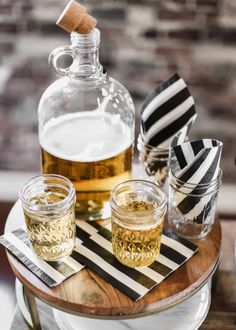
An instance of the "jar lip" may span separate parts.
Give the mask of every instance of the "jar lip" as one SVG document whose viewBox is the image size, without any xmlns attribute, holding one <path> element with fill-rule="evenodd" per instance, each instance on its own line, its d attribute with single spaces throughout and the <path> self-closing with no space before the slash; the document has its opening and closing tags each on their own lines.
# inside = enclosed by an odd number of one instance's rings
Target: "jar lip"
<svg viewBox="0 0 236 330">
<path fill-rule="evenodd" d="M 155 151 L 159 153 L 159 152 L 168 153 L 169 155 L 169 148 L 162 148 L 153 146 L 149 144 L 144 141 L 142 136 L 143 135 L 139 134 L 138 139 L 138 144 L 139 144 L 145 149 L 149 151 Z M 140 148 L 139 151 L 141 151 Z"/>
<path fill-rule="evenodd" d="M 62 207 L 67 206 L 67 203 L 71 203 L 75 198 L 75 189 L 71 181 L 65 177 L 57 174 L 40 174 L 33 177 L 32 177 L 23 183 L 19 191 L 19 197 L 24 207 L 29 209 L 33 208 L 34 210 L 33 211 L 41 211 L 46 213 L 52 211 L 48 209 L 50 209 L 56 207 Z M 47 186 L 47 183 L 44 182 L 44 180 L 55 180 L 59 182 L 55 183 L 51 183 L 51 186 L 55 186 L 63 188 L 68 192 L 68 195 L 62 200 L 48 205 L 36 204 L 32 205 L 29 201 L 25 196 L 26 192 L 30 190 L 33 185 L 41 182 L 42 187 L 43 186 Z M 65 182 L 65 185 L 61 184 Z"/>
<path fill-rule="evenodd" d="M 216 179 L 213 180 L 207 183 L 202 183 L 197 184 L 188 182 L 185 182 L 181 180 L 175 175 L 171 169 L 170 170 L 168 176 L 170 180 L 175 180 L 175 182 L 181 186 L 183 186 L 186 188 L 195 188 L 196 186 L 200 189 L 207 187 L 210 187 L 215 185 L 222 180 L 223 172 L 221 168 L 219 168 L 218 174 L 216 178 Z"/>
<path fill-rule="evenodd" d="M 146 180 L 136 179 L 132 179 L 134 180 L 123 181 L 125 182 L 120 183 L 114 187 L 111 191 L 110 196 L 110 205 L 112 210 L 119 213 L 124 213 L 128 216 L 134 215 L 142 217 L 143 216 L 148 216 L 156 214 L 164 215 L 166 208 L 167 198 L 165 194 L 161 188 L 157 185 L 156 184 Z M 135 211 L 125 209 L 119 205 L 116 201 L 115 195 L 120 189 L 133 184 L 142 184 L 154 190 L 153 193 L 158 193 L 158 195 L 162 197 L 161 198 L 160 205 L 159 205 L 155 208 L 151 210 L 139 211 Z"/>
<path fill-rule="evenodd" d="M 93 29 L 92 29 L 90 33 L 86 34 L 81 34 L 77 32 L 74 31 L 70 34 L 71 42 L 76 44 L 77 43 L 80 45 L 87 45 L 93 43 L 99 43 L 100 41 L 100 33 L 99 29 L 95 28 Z"/>
</svg>

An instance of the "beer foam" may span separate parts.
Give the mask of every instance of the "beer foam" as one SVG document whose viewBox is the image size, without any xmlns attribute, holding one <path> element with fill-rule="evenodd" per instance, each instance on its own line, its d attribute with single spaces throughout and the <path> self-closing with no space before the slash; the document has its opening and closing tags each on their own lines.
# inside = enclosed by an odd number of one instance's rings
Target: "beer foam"
<svg viewBox="0 0 236 330">
<path fill-rule="evenodd" d="M 133 132 L 128 126 L 121 122 L 119 115 L 115 116 L 99 111 L 93 111 L 89 112 L 71 113 L 49 120 L 45 125 L 43 131 L 40 136 L 40 144 L 42 148 L 54 156 L 68 160 L 86 162 L 98 161 L 110 158 L 116 156 L 130 147 L 133 141 Z"/>
</svg>

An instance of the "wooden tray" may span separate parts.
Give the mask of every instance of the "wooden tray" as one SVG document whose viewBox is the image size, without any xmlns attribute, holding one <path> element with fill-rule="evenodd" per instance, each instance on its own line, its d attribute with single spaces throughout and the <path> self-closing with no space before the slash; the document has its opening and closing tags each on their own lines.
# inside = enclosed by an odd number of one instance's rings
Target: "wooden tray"
<svg viewBox="0 0 236 330">
<path fill-rule="evenodd" d="M 183 265 L 177 270 L 166 278 L 163 282 L 150 291 L 145 297 L 136 302 L 132 300 L 101 278 L 91 270 L 87 268 L 68 279 L 63 283 L 55 288 L 51 289 L 44 284 L 11 254 L 7 253 L 10 264 L 15 275 L 21 282 L 31 290 L 34 295 L 53 307 L 63 310 L 69 313 L 76 314 L 88 317 L 102 318 L 106 319 L 111 318 L 133 318 L 155 313 L 175 305 L 191 296 L 202 287 L 214 272 L 218 264 L 221 242 L 221 228 L 219 218 L 216 218 L 215 224 L 212 230 L 205 239 L 192 241 L 199 246 L 199 251 Z M 23 223 L 23 215 L 18 202 L 17 202 L 10 213 L 7 222 L 6 231 L 13 230 Z"/>
</svg>

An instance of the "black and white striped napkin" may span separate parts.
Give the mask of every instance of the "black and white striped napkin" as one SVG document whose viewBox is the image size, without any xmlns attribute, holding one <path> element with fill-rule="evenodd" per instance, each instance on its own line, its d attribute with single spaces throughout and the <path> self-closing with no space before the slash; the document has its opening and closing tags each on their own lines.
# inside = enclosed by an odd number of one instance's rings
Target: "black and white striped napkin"
<svg viewBox="0 0 236 330">
<path fill-rule="evenodd" d="M 83 269 L 85 266 L 70 256 L 66 258 L 59 262 L 48 262 L 44 261 L 37 257 L 30 246 L 26 230 L 23 227 L 18 229 L 11 232 L 6 233 L 0 237 L 0 243 L 12 253 L 16 257 L 35 275 L 39 278 L 47 285 L 50 287 L 54 287 L 61 283 L 68 278 Z M 77 244 L 81 243 L 78 239 Z"/>
<path fill-rule="evenodd" d="M 184 239 L 178 237 L 166 229 L 162 235 L 160 255 L 157 260 L 151 266 L 138 269 L 133 269 L 125 266 L 118 262 L 114 255 L 112 250 L 110 225 L 102 226 L 95 222 L 89 222 L 78 220 L 76 230 L 76 246 L 71 255 L 60 262 L 47 262 L 40 259 L 36 256 L 30 247 L 26 231 L 22 228 L 7 233 L 0 237 L 0 242 L 30 270 L 46 284 L 50 287 L 54 287 L 81 270 L 86 265 L 97 273 L 105 280 L 134 300 L 138 300 L 151 290 L 155 286 L 160 283 L 170 274 L 177 269 L 191 257 L 198 249 L 196 245 Z"/>
<path fill-rule="evenodd" d="M 141 135 L 144 142 L 152 146 L 162 148 L 169 148 L 175 135 L 182 130 L 181 137 L 183 142 L 189 130 L 197 115 L 195 109 L 194 100 L 190 93 L 184 80 L 176 73 L 154 90 L 147 98 L 142 106 L 141 117 Z"/>
<path fill-rule="evenodd" d="M 211 210 L 211 206 L 215 197 L 215 194 L 206 194 L 213 189 L 207 185 L 216 180 L 219 173 L 219 168 L 223 144 L 219 141 L 212 139 L 202 139 L 173 146 L 171 152 L 172 154 L 170 162 L 170 168 L 172 173 L 178 180 L 178 191 L 175 192 L 174 196 L 175 204 L 179 211 L 188 219 L 201 224 L 206 218 Z M 189 184 L 191 184 L 191 189 L 189 185 Z"/>
<path fill-rule="evenodd" d="M 168 230 L 164 230 L 161 241 L 160 255 L 154 263 L 147 267 L 141 268 L 130 268 L 123 265 L 116 259 L 113 253 L 111 239 L 112 237 L 110 225 L 99 229 L 97 224 L 93 222 L 78 222 L 78 226 L 77 234 L 82 243 L 73 252 L 72 257 L 86 265 L 100 275 L 104 279 L 132 299 L 137 300 L 141 298 L 154 287 L 161 282 L 170 274 L 177 269 L 184 263 L 197 251 L 198 247 L 192 243 L 175 235 Z M 94 223 L 97 227 L 94 228 Z"/>
</svg>

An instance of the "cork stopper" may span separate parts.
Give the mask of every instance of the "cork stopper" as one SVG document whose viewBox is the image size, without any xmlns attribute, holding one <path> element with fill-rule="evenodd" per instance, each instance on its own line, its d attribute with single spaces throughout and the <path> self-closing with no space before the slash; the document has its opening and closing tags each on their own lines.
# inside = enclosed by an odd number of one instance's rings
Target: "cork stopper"
<svg viewBox="0 0 236 330">
<path fill-rule="evenodd" d="M 70 33 L 74 31 L 81 34 L 86 34 L 90 33 L 93 28 L 95 27 L 97 22 L 96 19 L 86 13 L 86 8 L 82 6 L 75 1 L 71 0 L 67 5 L 59 18 L 56 23 L 59 26 L 65 30 Z"/>
</svg>

